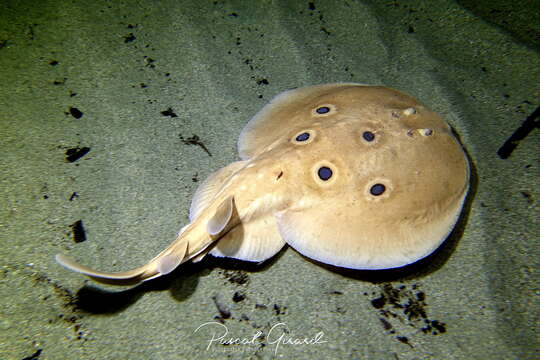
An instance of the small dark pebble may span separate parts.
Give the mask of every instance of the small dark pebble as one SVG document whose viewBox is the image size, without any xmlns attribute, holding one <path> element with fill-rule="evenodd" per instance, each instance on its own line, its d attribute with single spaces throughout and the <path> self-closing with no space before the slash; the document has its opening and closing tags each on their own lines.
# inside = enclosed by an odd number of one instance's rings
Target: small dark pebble
<svg viewBox="0 0 540 360">
<path fill-rule="evenodd" d="M 79 220 L 69 226 L 72 228 L 73 234 L 73 239 L 75 243 L 80 243 L 85 241 L 86 239 L 85 231 L 82 220 Z"/>
<path fill-rule="evenodd" d="M 422 332 L 426 334 L 431 332 L 433 336 L 434 335 L 438 335 L 439 334 L 446 333 L 446 324 L 441 322 L 437 320 L 432 320 L 426 319 L 425 322 L 427 325 L 422 328 Z"/>
<path fill-rule="evenodd" d="M 234 292 L 232 300 L 235 302 L 240 302 L 244 300 L 245 299 L 245 295 L 239 292 Z"/>
<path fill-rule="evenodd" d="M 44 349 L 38 349 L 35 353 L 28 357 L 23 358 L 22 360 L 38 360 L 43 350 Z"/>
<path fill-rule="evenodd" d="M 393 327 L 390 322 L 383 318 L 379 318 L 381 322 L 382 323 L 385 330 L 391 330 Z"/>
<path fill-rule="evenodd" d="M 82 112 L 78 109 L 74 107 L 70 107 L 69 110 L 70 113 L 74 118 L 79 119 L 83 116 L 83 112 Z"/>
<path fill-rule="evenodd" d="M 385 296 L 381 296 L 381 297 L 371 300 L 371 303 L 374 308 L 379 309 L 383 308 L 386 303 L 386 299 Z"/>
<path fill-rule="evenodd" d="M 129 33 L 129 34 L 123 36 L 124 40 L 124 43 L 127 43 L 132 42 L 137 39 L 136 38 L 134 34 L 133 33 Z"/>
<path fill-rule="evenodd" d="M 163 111 L 161 111 L 161 115 L 166 116 L 170 116 L 168 117 L 174 118 L 178 117 L 177 114 L 176 115 L 171 107 L 170 106 L 167 110 Z"/>
<path fill-rule="evenodd" d="M 414 301 L 413 299 L 409 299 L 409 301 L 404 305 L 404 308 L 403 312 L 407 317 L 409 321 L 420 318 L 427 318 L 427 315 L 423 303 L 418 301 Z"/>
<path fill-rule="evenodd" d="M 408 345 L 412 348 L 414 347 L 409 343 L 409 339 L 407 337 L 403 336 L 396 336 L 396 339 L 403 343 Z"/>
<path fill-rule="evenodd" d="M 54 80 L 53 83 L 55 85 L 64 85 L 67 79 L 68 78 L 64 78 L 61 80 Z"/>
<path fill-rule="evenodd" d="M 90 150 L 90 148 L 88 147 L 79 148 L 77 147 L 78 148 L 73 148 L 66 150 L 65 154 L 66 156 L 66 161 L 70 162 L 74 162 L 78 160 L 87 154 Z"/>
<path fill-rule="evenodd" d="M 439 320 L 433 320 L 432 322 L 431 320 L 431 325 L 440 333 L 445 333 L 446 331 L 446 324 L 443 323 L 438 321 Z"/>
<path fill-rule="evenodd" d="M 285 314 L 287 307 L 283 306 L 280 306 L 274 303 L 273 308 L 276 315 L 280 315 Z"/>
</svg>

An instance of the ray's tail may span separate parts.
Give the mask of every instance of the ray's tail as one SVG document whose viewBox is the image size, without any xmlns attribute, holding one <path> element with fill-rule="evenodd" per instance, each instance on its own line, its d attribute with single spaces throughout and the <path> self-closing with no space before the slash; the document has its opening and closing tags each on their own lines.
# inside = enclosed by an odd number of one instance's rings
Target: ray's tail
<svg viewBox="0 0 540 360">
<path fill-rule="evenodd" d="M 187 241 L 179 235 L 177 242 L 157 256 L 148 263 L 140 267 L 124 272 L 109 272 L 99 271 L 78 263 L 72 259 L 61 254 L 57 254 L 55 258 L 58 263 L 68 269 L 82 274 L 87 276 L 98 282 L 107 284 L 118 285 L 132 285 L 158 277 L 172 272 L 178 265 L 187 260 L 185 257 L 187 250 Z"/>
<path fill-rule="evenodd" d="M 234 200 L 232 196 L 228 196 L 223 200 L 218 202 L 216 206 L 210 207 L 195 221 L 182 229 L 173 243 L 146 264 L 135 269 L 123 272 L 107 272 L 99 271 L 78 263 L 72 259 L 61 254 L 56 255 L 55 259 L 61 265 L 68 269 L 85 275 L 100 283 L 115 285 L 132 285 L 170 273 L 179 265 L 191 259 L 198 261 L 207 253 L 211 244 L 220 238 L 223 233 L 227 231 L 234 213 Z"/>
</svg>

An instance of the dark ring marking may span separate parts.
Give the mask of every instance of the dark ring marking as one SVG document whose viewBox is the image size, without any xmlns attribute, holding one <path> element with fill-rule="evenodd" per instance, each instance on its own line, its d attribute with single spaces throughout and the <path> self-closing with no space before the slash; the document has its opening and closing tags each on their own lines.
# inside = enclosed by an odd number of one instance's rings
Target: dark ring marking
<svg viewBox="0 0 540 360">
<path fill-rule="evenodd" d="M 330 179 L 332 177 L 333 173 L 331 169 L 323 166 L 324 167 L 319 168 L 318 173 L 319 178 L 324 181 L 326 181 Z"/>
<path fill-rule="evenodd" d="M 306 132 L 303 133 L 299 135 L 295 138 L 296 141 L 301 142 L 308 140 L 310 138 L 310 134 Z"/>
<path fill-rule="evenodd" d="M 373 185 L 370 190 L 370 193 L 375 196 L 379 196 L 383 194 L 384 193 L 386 188 L 385 187 L 383 184 L 378 183 L 378 184 Z"/>
<path fill-rule="evenodd" d="M 375 138 L 375 134 L 369 131 L 365 131 L 362 135 L 364 139 L 365 140 L 369 142 L 373 141 Z"/>
<path fill-rule="evenodd" d="M 323 106 L 318 108 L 317 107 L 316 112 L 319 114 L 325 114 L 329 112 L 330 112 L 330 108 L 326 106 Z"/>
</svg>

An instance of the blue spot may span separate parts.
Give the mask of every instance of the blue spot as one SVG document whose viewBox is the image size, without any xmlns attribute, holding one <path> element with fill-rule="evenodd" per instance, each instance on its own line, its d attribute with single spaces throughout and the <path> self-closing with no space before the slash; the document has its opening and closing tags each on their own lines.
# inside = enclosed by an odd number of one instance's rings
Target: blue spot
<svg viewBox="0 0 540 360">
<path fill-rule="evenodd" d="M 378 196 L 384 193 L 385 189 L 385 186 L 382 184 L 378 183 L 378 184 L 373 185 L 370 190 L 370 193 L 375 196 Z"/>
<path fill-rule="evenodd" d="M 369 131 L 365 131 L 362 136 L 363 136 L 364 140 L 368 141 L 369 142 L 373 141 L 375 139 L 375 135 L 371 132 Z"/>
<path fill-rule="evenodd" d="M 332 170 L 330 168 L 326 167 L 320 167 L 318 171 L 318 175 L 320 179 L 326 181 L 331 178 L 331 177 L 333 174 Z"/>
<path fill-rule="evenodd" d="M 325 114 L 329 112 L 330 110 L 330 108 L 325 106 L 321 107 L 320 107 L 316 109 L 316 112 L 319 114 Z"/>
<path fill-rule="evenodd" d="M 305 132 L 301 134 L 296 137 L 296 141 L 302 142 L 308 140 L 310 136 L 309 133 Z"/>
</svg>

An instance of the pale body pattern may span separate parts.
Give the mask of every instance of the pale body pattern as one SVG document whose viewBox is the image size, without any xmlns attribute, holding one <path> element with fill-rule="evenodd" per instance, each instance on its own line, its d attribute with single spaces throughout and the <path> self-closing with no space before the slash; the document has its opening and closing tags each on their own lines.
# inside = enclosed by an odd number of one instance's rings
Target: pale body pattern
<svg viewBox="0 0 540 360">
<path fill-rule="evenodd" d="M 441 117 L 410 96 L 390 88 L 350 83 L 339 83 L 312 86 L 286 91 L 273 99 L 243 129 L 238 142 L 240 160 L 212 174 L 197 190 L 190 209 L 190 224 L 186 225 L 172 244 L 144 266 L 127 272 L 113 273 L 97 271 L 81 265 L 62 255 L 57 255 L 57 261 L 69 269 L 82 273 L 98 281 L 113 284 L 133 284 L 169 273 L 180 264 L 189 260 L 198 261 L 207 254 L 256 262 L 261 262 L 274 256 L 286 243 L 308 258 L 336 266 L 355 269 L 385 269 L 399 267 L 415 262 L 433 252 L 451 232 L 460 214 L 469 185 L 469 168 L 466 155 L 449 127 Z"/>
</svg>

